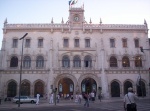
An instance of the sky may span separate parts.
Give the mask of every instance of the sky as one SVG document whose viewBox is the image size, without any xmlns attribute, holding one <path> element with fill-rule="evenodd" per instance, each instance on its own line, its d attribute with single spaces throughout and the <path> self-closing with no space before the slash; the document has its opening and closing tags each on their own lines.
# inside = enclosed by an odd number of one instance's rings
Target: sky
<svg viewBox="0 0 150 111">
<path fill-rule="evenodd" d="M 68 5 L 69 0 L 0 0 L 0 49 L 1 47 L 3 36 L 3 30 L 2 30 L 5 19 L 7 18 L 8 25 L 9 24 L 28 24 L 37 23 L 35 24 L 44 23 L 50 23 L 52 18 L 53 18 L 54 23 L 61 23 L 62 17 L 65 23 L 66 22 L 68 21 L 69 13 L 69 3 Z M 150 26 L 150 0 L 78 0 L 77 4 L 73 6 L 76 7 L 81 7 L 84 3 L 84 7 L 85 13 L 84 11 L 85 20 L 89 23 L 91 17 L 92 23 L 97 24 L 99 24 L 101 18 L 103 24 L 144 24 L 144 19 L 145 19 L 148 25 L 149 28 Z M 150 39 L 150 35 L 148 35 L 149 37 Z"/>
</svg>

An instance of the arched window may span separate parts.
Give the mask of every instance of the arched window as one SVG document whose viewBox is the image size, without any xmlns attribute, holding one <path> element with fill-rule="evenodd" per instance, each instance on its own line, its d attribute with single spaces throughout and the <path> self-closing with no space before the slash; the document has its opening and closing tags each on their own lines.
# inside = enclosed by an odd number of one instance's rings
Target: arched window
<svg viewBox="0 0 150 111">
<path fill-rule="evenodd" d="M 12 81 L 8 83 L 7 92 L 7 97 L 12 97 L 16 96 L 17 92 L 17 86 L 16 82 Z"/>
<path fill-rule="evenodd" d="M 122 59 L 122 66 L 125 67 L 130 67 L 130 62 L 128 57 L 124 56 Z"/>
<path fill-rule="evenodd" d="M 110 67 L 117 67 L 117 61 L 116 57 L 112 56 L 111 58 L 110 56 Z"/>
<path fill-rule="evenodd" d="M 31 66 L 31 58 L 29 56 L 25 56 L 23 62 L 23 67 L 26 68 L 30 68 Z"/>
<path fill-rule="evenodd" d="M 75 56 L 73 60 L 74 67 L 81 67 L 81 60 L 79 56 Z"/>
<path fill-rule="evenodd" d="M 18 58 L 15 56 L 13 56 L 10 61 L 10 67 L 18 67 Z"/>
<path fill-rule="evenodd" d="M 38 56 L 36 60 L 36 67 L 39 68 L 43 68 L 44 66 L 44 60 L 43 56 Z"/>
<path fill-rule="evenodd" d="M 142 67 L 142 58 L 140 56 L 136 56 L 135 59 L 135 67 Z"/>
<path fill-rule="evenodd" d="M 24 96 L 30 96 L 30 83 L 27 81 L 23 81 L 25 82 L 21 83 L 21 95 Z"/>
<path fill-rule="evenodd" d="M 62 62 L 62 67 L 70 67 L 70 60 L 68 56 L 66 54 L 64 57 L 63 55 Z"/>
<path fill-rule="evenodd" d="M 91 56 L 87 55 L 86 57 L 85 55 L 84 62 L 84 66 L 87 67 L 92 67 L 92 61 Z"/>
</svg>

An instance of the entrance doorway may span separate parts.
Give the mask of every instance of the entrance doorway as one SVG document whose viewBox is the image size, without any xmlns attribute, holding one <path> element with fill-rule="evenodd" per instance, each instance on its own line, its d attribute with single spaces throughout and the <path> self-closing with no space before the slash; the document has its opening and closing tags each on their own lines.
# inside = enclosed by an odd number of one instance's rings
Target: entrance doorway
<svg viewBox="0 0 150 111">
<path fill-rule="evenodd" d="M 120 97 L 120 86 L 118 82 L 115 81 L 111 83 L 111 96 L 114 97 Z"/>
<path fill-rule="evenodd" d="M 124 84 L 124 95 L 128 93 L 128 88 L 131 87 L 133 88 L 132 83 L 130 81 L 126 81 Z"/>
<path fill-rule="evenodd" d="M 73 81 L 69 78 L 63 78 L 59 80 L 58 85 L 58 91 L 61 97 L 63 97 L 67 99 L 68 98 L 72 95 L 73 95 L 74 89 L 74 85 Z"/>
<path fill-rule="evenodd" d="M 81 89 L 82 93 L 91 93 L 93 90 L 95 93 L 96 96 L 97 88 L 97 84 L 95 80 L 91 78 L 87 78 L 83 79 L 83 80 L 81 84 Z"/>
<path fill-rule="evenodd" d="M 142 97 L 146 96 L 146 92 L 145 83 L 143 81 L 139 81 L 139 85 L 137 85 L 137 95 L 141 97 Z"/>
</svg>

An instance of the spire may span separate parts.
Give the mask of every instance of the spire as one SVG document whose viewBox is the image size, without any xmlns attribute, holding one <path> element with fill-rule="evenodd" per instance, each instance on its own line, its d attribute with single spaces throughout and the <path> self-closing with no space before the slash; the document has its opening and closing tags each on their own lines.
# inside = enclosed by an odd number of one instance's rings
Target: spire
<svg viewBox="0 0 150 111">
<path fill-rule="evenodd" d="M 90 17 L 90 22 L 89 22 L 91 25 L 92 21 Z"/>
<path fill-rule="evenodd" d="M 7 17 L 4 22 L 4 25 L 8 23 L 7 21 Z"/>
<path fill-rule="evenodd" d="M 144 20 L 144 24 L 147 25 L 147 23 L 145 19 Z"/>
<path fill-rule="evenodd" d="M 55 23 L 53 22 L 53 18 L 52 16 L 51 24 Z"/>
<path fill-rule="evenodd" d="M 100 17 L 100 24 L 102 24 L 102 21 Z"/>
<path fill-rule="evenodd" d="M 61 23 L 64 24 L 63 17 Z"/>
</svg>

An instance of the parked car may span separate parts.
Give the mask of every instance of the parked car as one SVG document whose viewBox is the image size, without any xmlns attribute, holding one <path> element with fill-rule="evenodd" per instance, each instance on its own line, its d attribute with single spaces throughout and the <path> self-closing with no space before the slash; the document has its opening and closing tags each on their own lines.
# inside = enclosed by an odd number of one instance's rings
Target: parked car
<svg viewBox="0 0 150 111">
<path fill-rule="evenodd" d="M 20 103 L 36 103 L 36 98 L 32 98 L 28 96 L 20 96 Z M 19 101 L 19 97 L 17 96 L 12 99 L 14 103 L 17 103 L 18 105 Z"/>
</svg>

